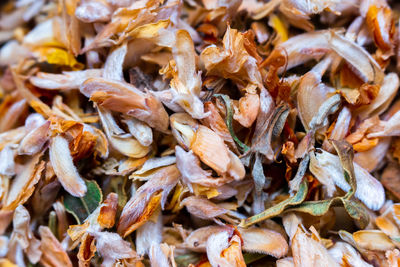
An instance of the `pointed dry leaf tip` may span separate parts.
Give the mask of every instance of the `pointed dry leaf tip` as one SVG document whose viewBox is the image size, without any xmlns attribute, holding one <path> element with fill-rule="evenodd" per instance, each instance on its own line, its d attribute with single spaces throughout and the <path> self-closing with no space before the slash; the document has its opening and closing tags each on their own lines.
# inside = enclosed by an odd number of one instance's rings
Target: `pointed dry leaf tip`
<svg viewBox="0 0 400 267">
<path fill-rule="evenodd" d="M 52 138 L 49 153 L 50 161 L 54 170 L 54 172 L 62 185 L 64 189 L 72 195 L 77 197 L 81 197 L 85 195 L 87 188 L 84 181 L 80 176 L 73 162 L 72 155 L 71 157 L 68 141 L 60 135 L 58 135 Z"/>
<path fill-rule="evenodd" d="M 256 227 L 252 227 L 247 229 L 241 228 L 238 229 L 240 233 L 243 240 L 243 250 L 248 252 L 268 254 L 277 258 L 280 258 L 286 255 L 288 251 L 288 246 L 287 242 L 284 237 L 280 234 L 271 230 Z"/>
<path fill-rule="evenodd" d="M 255 215 L 246 219 L 242 220 L 239 226 L 242 227 L 247 227 L 259 222 L 260 222 L 279 215 L 280 214 L 288 207 L 300 204 L 304 201 L 307 195 L 308 191 L 308 187 L 307 183 L 304 179 L 303 181 L 300 185 L 299 189 L 295 195 L 286 199 L 278 204 L 268 209 L 267 209 L 263 212 Z"/>
</svg>

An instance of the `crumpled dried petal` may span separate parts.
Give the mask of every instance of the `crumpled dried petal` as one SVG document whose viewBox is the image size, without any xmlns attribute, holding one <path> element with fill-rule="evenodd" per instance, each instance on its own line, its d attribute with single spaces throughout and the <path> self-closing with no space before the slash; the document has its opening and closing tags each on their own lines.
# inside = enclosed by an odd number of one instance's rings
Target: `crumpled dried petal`
<svg viewBox="0 0 400 267">
<path fill-rule="evenodd" d="M 132 116 L 149 124 L 150 126 L 162 131 L 166 130 L 168 126 L 168 116 L 162 105 L 154 95 L 150 92 L 142 92 L 136 88 L 126 83 L 122 82 L 112 81 L 101 78 L 90 78 L 84 82 L 80 89 L 82 93 L 100 106 L 110 110 L 120 112 Z"/>
</svg>

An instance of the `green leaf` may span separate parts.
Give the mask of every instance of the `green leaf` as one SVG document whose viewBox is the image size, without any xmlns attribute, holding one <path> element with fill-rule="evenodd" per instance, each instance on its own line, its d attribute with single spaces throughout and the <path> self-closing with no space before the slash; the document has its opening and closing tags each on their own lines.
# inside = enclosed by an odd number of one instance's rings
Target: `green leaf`
<svg viewBox="0 0 400 267">
<path fill-rule="evenodd" d="M 258 260 L 267 256 L 266 254 L 252 253 L 244 253 L 243 256 L 244 260 L 246 264 L 250 264 Z"/>
<path fill-rule="evenodd" d="M 287 210 L 288 211 L 295 211 L 300 212 L 307 213 L 314 216 L 320 216 L 324 215 L 328 211 L 331 206 L 337 199 L 335 198 L 331 199 L 319 201 L 310 201 L 304 202 L 297 206 L 295 206 Z"/>
<path fill-rule="evenodd" d="M 369 223 L 370 217 L 368 213 L 362 204 L 358 202 L 344 198 L 340 199 L 342 200 L 344 207 L 349 215 L 350 216 L 357 222 L 359 227 L 363 230 Z"/>
<path fill-rule="evenodd" d="M 297 205 L 303 202 L 307 195 L 308 190 L 308 186 L 306 181 L 304 179 L 300 185 L 298 192 L 293 196 L 266 210 L 260 213 L 245 219 L 241 221 L 240 225 L 238 226 L 243 227 L 247 227 L 264 220 L 266 220 L 279 215 L 280 214 L 288 207 L 292 206 Z"/>
<path fill-rule="evenodd" d="M 242 152 L 246 153 L 249 149 L 250 151 L 250 147 L 245 144 L 241 141 L 239 139 L 236 135 L 233 129 L 232 120 L 233 122 L 233 112 L 231 104 L 231 100 L 230 100 L 229 96 L 222 94 L 217 94 L 213 95 L 216 97 L 220 97 L 224 102 L 226 110 L 226 124 L 229 131 L 233 139 Z"/>
<path fill-rule="evenodd" d="M 84 197 L 80 198 L 75 197 L 69 194 L 64 197 L 64 204 L 66 211 L 73 215 L 79 224 L 81 224 L 99 205 L 103 201 L 103 196 L 100 188 L 96 181 L 92 180 L 85 180 L 85 182 L 87 187 L 87 191 Z"/>
</svg>

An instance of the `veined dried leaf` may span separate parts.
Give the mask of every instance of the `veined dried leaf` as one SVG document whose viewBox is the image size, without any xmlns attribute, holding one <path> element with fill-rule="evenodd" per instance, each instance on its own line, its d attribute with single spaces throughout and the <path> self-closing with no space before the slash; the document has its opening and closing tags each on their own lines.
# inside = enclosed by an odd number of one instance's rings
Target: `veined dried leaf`
<svg viewBox="0 0 400 267">
<path fill-rule="evenodd" d="M 364 249 L 373 250 L 385 251 L 396 248 L 395 247 L 395 246 L 389 238 L 382 231 L 376 230 L 361 230 L 354 233 L 353 232 L 353 237 L 358 246 L 359 246 Z"/>
<path fill-rule="evenodd" d="M 84 181 L 80 176 L 75 166 L 74 166 L 72 157 L 70 151 L 68 141 L 60 135 L 56 135 L 58 136 L 53 137 L 51 143 L 49 153 L 50 160 L 55 173 L 63 187 L 67 191 L 72 195 L 77 197 L 81 197 L 85 195 L 87 188 Z"/>
<path fill-rule="evenodd" d="M 95 181 L 89 181 L 85 180 L 84 182 L 87 189 L 86 193 L 81 197 L 76 197 L 72 195 L 65 195 L 64 200 L 64 204 L 67 211 L 73 215 L 79 224 L 83 223 L 83 222 L 99 205 L 102 201 L 103 196 L 100 188 Z"/>
<path fill-rule="evenodd" d="M 303 180 L 303 181 L 300 185 L 299 189 L 295 195 L 284 200 L 278 204 L 268 209 L 267 209 L 263 212 L 243 220 L 241 222 L 239 226 L 242 227 L 247 227 L 264 220 L 277 216 L 283 212 L 286 208 L 292 206 L 297 205 L 303 202 L 307 195 L 308 190 L 308 186 L 306 181 Z"/>
</svg>

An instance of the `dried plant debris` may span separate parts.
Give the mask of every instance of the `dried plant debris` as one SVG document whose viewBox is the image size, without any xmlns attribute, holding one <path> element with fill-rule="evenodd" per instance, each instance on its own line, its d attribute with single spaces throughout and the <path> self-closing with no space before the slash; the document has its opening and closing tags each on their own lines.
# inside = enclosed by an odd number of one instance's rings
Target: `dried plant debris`
<svg viewBox="0 0 400 267">
<path fill-rule="evenodd" d="M 0 266 L 137 266 L 184 267 L 279 266 L 400 266 L 400 78 L 400 6 L 395 0 L 235 0 L 229 1 L 207 0 L 6 0 L 0 2 Z"/>
</svg>

